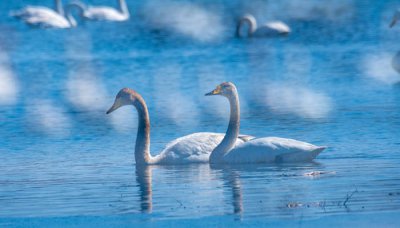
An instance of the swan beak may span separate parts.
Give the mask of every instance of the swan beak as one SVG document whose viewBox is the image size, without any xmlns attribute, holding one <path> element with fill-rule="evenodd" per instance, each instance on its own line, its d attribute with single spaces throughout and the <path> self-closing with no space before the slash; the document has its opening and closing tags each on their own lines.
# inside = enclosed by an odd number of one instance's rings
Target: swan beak
<svg viewBox="0 0 400 228">
<path fill-rule="evenodd" d="M 219 85 L 217 88 L 210 92 L 205 94 L 205 96 L 217 95 L 221 94 L 221 88 Z"/>
<path fill-rule="evenodd" d="M 114 103 L 106 113 L 107 114 L 108 114 L 114 111 L 120 107 L 122 106 L 122 104 L 119 99 L 116 99 Z"/>
</svg>

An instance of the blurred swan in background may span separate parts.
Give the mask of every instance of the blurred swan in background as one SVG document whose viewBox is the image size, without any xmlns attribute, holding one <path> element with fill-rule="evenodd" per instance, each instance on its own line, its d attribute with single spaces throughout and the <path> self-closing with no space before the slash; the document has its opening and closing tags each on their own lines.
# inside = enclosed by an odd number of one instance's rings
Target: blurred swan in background
<svg viewBox="0 0 400 228">
<path fill-rule="evenodd" d="M 245 14 L 238 22 L 236 30 L 236 36 L 241 37 L 242 37 L 241 31 L 244 24 L 244 23 L 248 23 L 248 37 L 262 37 L 275 36 L 286 35 L 290 33 L 290 29 L 289 26 L 284 23 L 280 21 L 277 21 L 269 22 L 259 27 L 257 27 L 257 23 L 255 17 L 250 14 Z"/>
<path fill-rule="evenodd" d="M 74 1 L 70 3 L 69 4 L 69 5 L 73 5 L 78 7 L 83 11 L 82 16 L 84 18 L 88 20 L 94 20 L 115 21 L 125 21 L 129 19 L 130 15 L 127 5 L 125 0 L 118 0 L 119 6 L 119 10 L 116 9 L 111 7 L 103 6 L 87 6 L 83 3 L 79 1 Z"/>
<path fill-rule="evenodd" d="M 148 110 L 145 102 L 141 95 L 131 89 L 125 88 L 119 91 L 112 106 L 107 112 L 108 114 L 121 107 L 127 105 L 132 105 L 137 109 L 139 122 L 135 148 L 135 155 L 136 165 L 168 164 L 207 163 L 212 150 L 221 142 L 225 134 L 219 133 L 200 132 L 181 137 L 170 142 L 160 154 L 153 157 L 150 153 L 150 123 Z M 238 136 L 236 140 L 230 139 L 233 141 L 233 145 L 238 145 L 251 139 L 251 136 Z"/>
<path fill-rule="evenodd" d="M 400 18 L 400 9 L 397 9 L 389 26 L 391 28 L 395 25 Z"/>
<path fill-rule="evenodd" d="M 18 18 L 22 20 L 27 24 L 31 26 L 42 28 L 70 28 L 76 26 L 76 22 L 71 14 L 65 15 L 62 4 L 61 0 L 55 0 L 55 10 L 46 7 L 40 6 L 28 6 L 20 10 L 11 12 L 10 15 L 14 17 Z"/>
<path fill-rule="evenodd" d="M 400 51 L 398 52 L 397 52 L 395 56 L 392 59 L 392 66 L 399 74 L 400 72 Z"/>
<path fill-rule="evenodd" d="M 212 91 L 206 94 L 206 96 L 213 95 L 221 95 L 229 99 L 230 105 L 230 120 L 228 128 L 224 138 L 221 142 L 212 152 L 210 156 L 210 163 L 261 163 L 284 162 L 304 162 L 313 160 L 316 156 L 326 148 L 291 139 L 274 137 L 255 138 L 243 143 L 237 145 L 236 138 L 238 137 L 240 125 L 240 114 L 239 99 L 235 84 L 228 82 L 224 82 Z"/>
</svg>

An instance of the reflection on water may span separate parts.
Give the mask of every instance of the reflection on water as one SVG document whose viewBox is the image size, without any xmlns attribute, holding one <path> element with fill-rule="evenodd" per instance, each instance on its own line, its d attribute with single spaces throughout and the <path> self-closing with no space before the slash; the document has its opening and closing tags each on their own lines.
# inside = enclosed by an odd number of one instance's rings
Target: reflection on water
<svg viewBox="0 0 400 228">
<path fill-rule="evenodd" d="M 221 3 L 206 1 L 128 1 L 129 8 L 138 10 L 138 18 L 122 23 L 86 23 L 72 30 L 34 30 L 3 15 L 12 9 L 22 7 L 26 1 L 0 2 L 0 24 L 6 24 L 13 29 L 13 37 L 6 36 L 8 30 L 0 26 L 0 35 L 4 43 L 0 51 L 0 150 L 2 158 L 0 169 L 0 217 L 21 216 L 47 216 L 139 214 L 152 218 L 198 218 L 208 216 L 228 215 L 241 219 L 254 218 L 283 218 L 322 217 L 333 214 L 339 214 L 387 211 L 399 211 L 400 182 L 398 177 L 399 169 L 400 101 L 397 72 L 391 66 L 392 58 L 398 50 L 398 27 L 389 30 L 388 25 L 397 1 L 335 1 L 328 4 L 317 1 L 225 1 Z M 151 121 L 151 151 L 161 151 L 166 144 L 175 138 L 195 132 L 225 132 L 230 106 L 225 98 L 203 96 L 224 81 L 233 81 L 239 89 L 241 108 L 241 132 L 259 137 L 274 136 L 293 138 L 328 147 L 314 163 L 216 167 L 207 165 L 135 167 L 133 153 L 137 127 L 137 114 L 133 107 L 124 107 L 110 115 L 104 115 L 121 87 L 131 87 L 142 94 L 148 105 Z M 234 39 L 235 21 L 246 9 L 261 21 L 275 19 L 286 20 L 294 31 L 290 36 L 280 39 Z M 4 45 L 11 43 L 13 48 Z"/>
<path fill-rule="evenodd" d="M 136 180 L 139 186 L 140 192 L 140 210 L 141 212 L 150 213 L 152 212 L 152 168 L 154 167 L 148 166 L 136 166 Z"/>
<path fill-rule="evenodd" d="M 240 218 L 263 217 L 282 217 L 286 218 L 317 217 L 332 214 L 343 214 L 351 212 L 368 212 L 392 210 L 399 210 L 400 183 L 396 179 L 396 163 L 382 159 L 366 162 L 362 159 L 325 160 L 323 164 L 259 165 L 227 167 L 211 167 L 207 164 L 188 166 L 158 166 L 138 167 L 134 167 L 122 162 L 117 166 L 101 152 L 96 161 L 89 161 L 90 156 L 80 155 L 81 161 L 70 161 L 71 155 L 64 158 L 51 157 L 51 163 L 28 159 L 23 167 L 10 166 L 13 159 L 8 159 L 8 164 L 2 170 L 15 173 L 9 177 L 1 176 L 0 181 L 3 187 L 1 191 L 1 199 L 6 210 L 1 210 L 1 216 L 21 216 L 92 215 L 144 213 L 160 218 L 183 218 L 222 215 L 236 215 Z M 48 169 L 49 165 L 54 170 L 40 175 L 33 174 L 23 177 L 19 175 L 32 168 L 42 172 Z M 315 171 L 321 172 L 318 176 L 313 178 L 303 175 Z M 49 160 L 48 156 L 41 155 L 37 158 Z M 378 171 L 370 169 L 372 164 Z M 349 193 L 354 193 L 348 200 Z M 22 206 L 24 210 L 16 210 Z"/>
</svg>

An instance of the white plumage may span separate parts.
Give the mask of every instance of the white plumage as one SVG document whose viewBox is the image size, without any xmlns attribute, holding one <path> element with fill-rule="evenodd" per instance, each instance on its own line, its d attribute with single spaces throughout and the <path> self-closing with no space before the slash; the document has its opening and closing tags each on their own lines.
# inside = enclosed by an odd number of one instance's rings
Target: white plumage
<svg viewBox="0 0 400 228">
<path fill-rule="evenodd" d="M 224 156 L 223 161 L 227 163 L 262 163 L 285 162 L 300 162 L 313 160 L 326 147 L 320 147 L 304 142 L 291 139 L 275 137 L 265 137 L 263 138 L 257 138 L 239 145 L 236 144 L 232 150 Z"/>
<path fill-rule="evenodd" d="M 237 36 L 242 36 L 241 31 L 242 27 L 244 23 L 248 23 L 249 28 L 248 29 L 248 34 L 246 34 L 250 37 L 263 37 L 276 36 L 287 35 L 291 31 L 288 25 L 283 22 L 279 21 L 274 21 L 266 23 L 258 27 L 257 26 L 257 22 L 255 18 L 255 17 L 250 14 L 245 14 L 238 22 L 236 32 Z"/>
<path fill-rule="evenodd" d="M 42 28 L 61 28 L 59 29 L 70 28 L 76 26 L 75 22 L 70 15 L 70 18 L 65 17 L 64 12 L 62 6 L 61 0 L 56 0 L 55 3 L 56 5 L 55 10 L 46 7 L 38 6 L 28 6 L 20 10 L 16 11 L 10 13 L 11 16 L 18 18 L 22 20 L 27 24 L 31 26 Z"/>
<path fill-rule="evenodd" d="M 160 154 L 153 157 L 152 160 L 152 164 L 176 164 L 199 163 L 205 163 L 209 162 L 209 158 L 211 153 L 216 146 L 221 142 L 225 134 L 219 133 L 203 132 L 199 132 L 184 136 L 176 139 L 167 144 L 165 148 Z M 248 140 L 247 139 L 247 135 L 243 137 L 239 136 L 236 141 L 235 145 L 237 146 Z"/>
<path fill-rule="evenodd" d="M 113 7 L 103 6 L 87 6 L 81 2 L 77 1 L 74 1 L 70 3 L 69 4 L 77 7 L 81 9 L 83 18 L 89 20 L 110 21 L 124 21 L 128 20 L 130 16 L 128 8 L 126 3 L 125 0 L 120 0 L 118 1 L 119 5 L 119 9 L 111 8 Z"/>
<path fill-rule="evenodd" d="M 291 139 L 274 137 L 255 138 L 243 143 L 239 144 L 236 143 L 236 139 L 239 133 L 240 123 L 240 116 L 239 99 L 235 84 L 228 82 L 220 84 L 215 90 L 205 95 L 221 95 L 227 97 L 230 103 L 231 111 L 229 126 L 224 138 L 219 145 L 215 148 L 210 156 L 210 163 L 227 163 L 231 164 L 238 163 L 261 163 L 284 162 L 306 162 L 315 159 L 326 147 L 315 146 L 309 143 L 299 141 Z"/>
<path fill-rule="evenodd" d="M 114 104 L 107 112 L 107 114 L 112 112 L 122 106 L 129 105 L 133 105 L 138 112 L 139 122 L 135 148 L 135 159 L 137 165 L 166 164 L 178 164 L 201 163 L 208 163 L 210 155 L 213 150 L 221 141 L 224 137 L 224 134 L 218 133 L 203 132 L 191 134 L 174 140 L 165 146 L 165 148 L 159 155 L 151 156 L 150 151 L 150 123 L 149 116 L 146 104 L 143 98 L 136 92 L 130 89 L 124 88 L 117 95 Z M 235 145 L 239 145 L 244 142 L 252 139 L 252 136 L 244 135 L 238 135 L 234 141 Z"/>
</svg>

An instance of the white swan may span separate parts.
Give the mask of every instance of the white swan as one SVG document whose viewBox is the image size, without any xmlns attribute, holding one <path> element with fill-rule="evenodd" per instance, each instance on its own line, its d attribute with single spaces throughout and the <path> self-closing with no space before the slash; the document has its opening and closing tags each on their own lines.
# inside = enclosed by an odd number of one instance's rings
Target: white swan
<svg viewBox="0 0 400 228">
<path fill-rule="evenodd" d="M 396 24 L 400 17 L 400 9 L 397 9 L 389 26 L 391 28 Z"/>
<path fill-rule="evenodd" d="M 227 97 L 230 103 L 230 120 L 228 128 L 224 138 L 220 144 L 213 150 L 210 159 L 210 163 L 260 163 L 283 162 L 293 162 L 310 161 L 314 159 L 320 152 L 326 148 L 313 145 L 308 143 L 290 139 L 274 137 L 256 138 L 236 146 L 236 139 L 239 133 L 240 121 L 239 99 L 235 84 L 228 82 L 220 84 L 216 89 L 205 95 L 221 95 Z"/>
<path fill-rule="evenodd" d="M 236 32 L 236 36 L 240 37 L 242 36 L 240 32 L 242 27 L 244 23 L 248 23 L 248 34 L 246 34 L 250 37 L 262 37 L 275 36 L 286 35 L 290 33 L 291 31 L 288 25 L 287 26 L 284 22 L 278 21 L 269 22 L 259 27 L 257 27 L 257 23 L 255 17 L 250 14 L 246 14 L 239 20 L 237 25 Z"/>
<path fill-rule="evenodd" d="M 76 22 L 73 18 L 71 14 L 65 16 L 61 0 L 55 0 L 55 10 L 46 7 L 38 6 L 28 6 L 20 10 L 16 11 L 10 13 L 11 16 L 22 19 L 27 24 L 35 27 L 46 28 L 70 28 L 76 26 Z"/>
<path fill-rule="evenodd" d="M 395 56 L 392 59 L 392 66 L 399 74 L 400 72 L 400 51 L 398 52 L 397 52 Z"/>
<path fill-rule="evenodd" d="M 83 12 L 82 16 L 84 19 L 91 20 L 117 21 L 125 21 L 129 19 L 130 15 L 127 5 L 125 1 L 126 0 L 118 0 L 119 6 L 119 10 L 116 9 L 111 7 L 103 6 L 87 6 L 81 2 L 77 1 L 72 1 L 74 2 L 69 3 L 69 5 L 74 5 L 80 8 Z"/>
<path fill-rule="evenodd" d="M 112 106 L 106 113 L 108 114 L 122 106 L 127 105 L 133 105 L 136 109 L 138 113 L 138 120 L 139 122 L 135 148 L 135 159 L 137 165 L 164 164 L 175 164 L 198 163 L 203 163 L 208 162 L 212 150 L 222 141 L 224 134 L 218 133 L 201 132 L 192 134 L 176 139 L 168 144 L 162 152 L 158 155 L 153 157 L 150 153 L 150 123 L 149 116 L 146 104 L 143 98 L 138 93 L 131 89 L 125 88 L 119 91 Z M 252 138 L 251 136 L 239 136 L 233 144 L 238 145 Z"/>
</svg>

